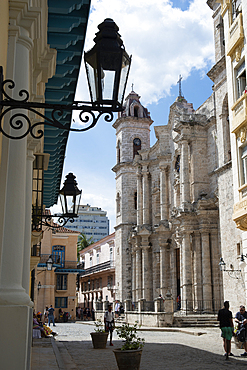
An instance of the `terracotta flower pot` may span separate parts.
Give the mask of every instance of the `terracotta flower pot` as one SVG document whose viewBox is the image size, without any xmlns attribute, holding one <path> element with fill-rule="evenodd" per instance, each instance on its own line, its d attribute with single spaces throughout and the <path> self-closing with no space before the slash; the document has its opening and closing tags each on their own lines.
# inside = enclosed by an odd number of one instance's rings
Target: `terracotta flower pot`
<svg viewBox="0 0 247 370">
<path fill-rule="evenodd" d="M 94 349 L 105 349 L 106 347 L 107 340 L 108 336 L 108 333 L 102 332 L 93 332 L 89 334 L 91 335 Z"/>
<path fill-rule="evenodd" d="M 114 352 L 118 367 L 119 370 L 127 370 L 125 369 L 132 370 L 139 370 L 140 366 L 142 351 L 142 349 L 132 350 L 126 350 L 116 349 L 112 351 Z"/>
</svg>

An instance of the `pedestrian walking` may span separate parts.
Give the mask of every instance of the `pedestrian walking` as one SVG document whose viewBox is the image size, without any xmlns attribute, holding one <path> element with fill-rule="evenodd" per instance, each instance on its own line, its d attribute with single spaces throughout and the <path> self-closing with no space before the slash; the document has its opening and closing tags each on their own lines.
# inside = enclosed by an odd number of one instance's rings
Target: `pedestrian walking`
<svg viewBox="0 0 247 370">
<path fill-rule="evenodd" d="M 53 326 L 57 326 L 55 324 L 54 315 L 54 311 L 55 311 L 53 307 L 52 306 L 51 304 L 48 310 L 48 325 L 49 327 L 52 320 Z"/>
<path fill-rule="evenodd" d="M 245 310 L 245 306 L 241 305 L 240 307 L 240 311 L 236 313 L 235 320 L 238 324 L 238 329 L 241 329 L 239 328 L 244 327 L 244 340 L 243 344 L 245 352 L 240 355 L 243 357 L 247 357 L 247 313 Z"/>
<path fill-rule="evenodd" d="M 106 311 L 104 315 L 105 331 L 106 332 L 110 333 L 110 346 L 113 346 L 112 339 L 112 335 L 114 328 L 114 313 L 112 311 L 112 306 L 110 305 L 108 305 L 108 310 Z"/>
<path fill-rule="evenodd" d="M 224 308 L 219 310 L 218 315 L 218 319 L 217 319 L 220 323 L 221 335 L 223 339 L 223 347 L 225 351 L 226 360 L 228 360 L 229 355 L 230 356 L 234 356 L 231 352 L 231 340 L 233 333 L 233 326 L 232 313 L 229 309 L 229 301 L 225 301 L 224 304 Z"/>
</svg>

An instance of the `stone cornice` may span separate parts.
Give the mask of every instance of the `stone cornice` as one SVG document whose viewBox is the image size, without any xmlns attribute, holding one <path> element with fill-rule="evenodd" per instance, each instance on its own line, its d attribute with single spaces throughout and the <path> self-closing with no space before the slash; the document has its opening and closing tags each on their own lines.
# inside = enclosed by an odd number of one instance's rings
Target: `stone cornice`
<svg viewBox="0 0 247 370">
<path fill-rule="evenodd" d="M 221 72 L 225 70 L 226 72 L 226 64 L 225 55 L 223 55 L 221 59 L 213 66 L 207 74 L 208 77 L 214 82 Z"/>
<path fill-rule="evenodd" d="M 143 118 L 128 116 L 126 117 L 121 117 L 116 120 L 112 126 L 113 127 L 116 129 L 117 129 L 119 125 L 123 124 L 125 125 L 124 127 L 126 128 L 127 123 L 128 125 L 132 123 L 134 125 L 129 127 L 133 129 L 133 126 L 144 124 L 149 126 L 148 127 L 154 122 L 151 118 Z"/>
</svg>

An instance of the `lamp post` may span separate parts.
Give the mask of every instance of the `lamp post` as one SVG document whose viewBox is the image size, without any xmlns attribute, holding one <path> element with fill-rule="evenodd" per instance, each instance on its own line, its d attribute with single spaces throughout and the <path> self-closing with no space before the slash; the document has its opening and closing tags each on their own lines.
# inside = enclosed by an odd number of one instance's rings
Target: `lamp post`
<svg viewBox="0 0 247 370">
<path fill-rule="evenodd" d="M 94 127 L 101 116 L 105 115 L 104 120 L 110 123 L 113 119 L 113 112 L 118 112 L 123 110 L 122 105 L 131 63 L 131 57 L 127 54 L 120 36 L 118 32 L 119 28 L 112 19 L 107 18 L 98 26 L 99 30 L 96 35 L 94 47 L 84 55 L 87 76 L 91 98 L 91 102 L 79 101 L 75 101 L 71 104 L 52 104 L 33 102 L 29 102 L 29 92 L 23 88 L 18 92 L 19 100 L 13 99 L 5 90 L 6 85 L 12 91 L 15 87 L 15 83 L 12 79 L 4 80 L 2 67 L 0 67 L 0 132 L 8 138 L 17 140 L 23 138 L 29 134 L 35 139 L 39 139 L 44 135 L 44 131 L 39 126 L 46 125 L 68 131 L 82 132 L 90 129 Z M 80 111 L 79 116 L 79 120 L 84 124 L 89 125 L 81 129 L 72 128 L 69 121 L 64 124 L 58 121 L 67 112 L 73 111 Z M 3 122 L 5 117 L 7 122 L 7 116 L 10 111 L 11 113 L 9 120 L 9 124 L 14 134 L 7 129 L 5 130 Z M 36 115 L 38 122 L 32 123 L 25 111 L 29 111 Z M 52 113 L 46 117 L 39 109 L 49 110 Z"/>
<path fill-rule="evenodd" d="M 238 279 L 240 278 L 237 273 L 241 273 L 242 270 L 240 269 L 235 270 L 232 264 L 230 264 L 230 269 L 226 269 L 226 263 L 224 261 L 223 257 L 220 258 L 219 266 L 221 271 L 226 272 L 227 272 L 230 277 L 233 278 Z M 240 265 L 242 261 L 245 265 L 244 259 L 242 254 L 241 258 Z"/>
</svg>

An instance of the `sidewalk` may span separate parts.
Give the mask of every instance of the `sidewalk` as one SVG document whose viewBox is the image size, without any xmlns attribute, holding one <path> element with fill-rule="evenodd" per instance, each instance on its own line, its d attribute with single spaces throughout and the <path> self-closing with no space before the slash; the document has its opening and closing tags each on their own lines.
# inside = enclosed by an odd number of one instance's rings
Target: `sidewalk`
<svg viewBox="0 0 247 370">
<path fill-rule="evenodd" d="M 232 344 L 232 352 L 237 356 L 231 357 L 229 361 L 225 361 L 223 354 L 222 343 L 218 329 L 201 330 L 190 328 L 143 328 L 142 326 L 140 335 L 145 336 L 146 342 L 142 356 L 140 370 L 148 370 L 152 369 L 159 370 L 193 370 L 219 370 L 227 368 L 231 370 L 242 369 L 246 369 L 247 365 L 247 359 L 239 357 L 243 350 L 236 350 L 234 344 Z M 107 346 L 105 350 L 97 350 L 93 349 L 89 333 L 93 329 L 87 322 L 87 326 L 81 325 L 63 327 L 59 328 L 61 331 L 56 339 L 52 338 L 35 339 L 32 349 L 32 370 L 44 370 L 48 369 L 57 370 L 95 370 L 99 369 L 108 370 L 117 370 L 117 367 L 113 349 L 120 347 L 121 343 L 117 338 L 113 339 L 114 347 Z"/>
</svg>

